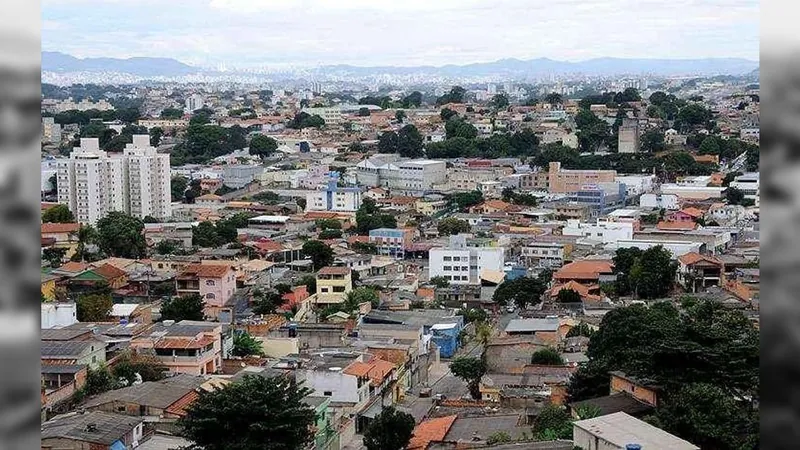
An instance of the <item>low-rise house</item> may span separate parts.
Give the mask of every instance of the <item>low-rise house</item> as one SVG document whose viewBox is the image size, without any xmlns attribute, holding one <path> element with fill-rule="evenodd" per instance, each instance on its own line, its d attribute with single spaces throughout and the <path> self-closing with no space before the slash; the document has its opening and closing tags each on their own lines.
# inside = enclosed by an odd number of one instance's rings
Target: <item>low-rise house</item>
<svg viewBox="0 0 800 450">
<path fill-rule="evenodd" d="M 331 304 L 343 302 L 348 293 L 353 290 L 352 273 L 351 269 L 344 267 L 334 267 L 330 266 L 321 268 L 317 274 L 316 279 L 316 296 L 313 302 L 319 304 Z"/>
<path fill-rule="evenodd" d="M 369 243 L 373 244 L 377 247 L 378 255 L 390 256 L 397 259 L 403 259 L 405 256 L 405 252 L 410 246 L 413 241 L 415 233 L 415 229 L 379 228 L 369 231 Z"/>
<path fill-rule="evenodd" d="M 557 283 L 566 283 L 570 281 L 575 281 L 579 283 L 588 285 L 597 284 L 614 281 L 616 277 L 613 274 L 613 262 L 604 260 L 582 260 L 573 262 L 562 267 L 553 274 L 553 280 Z"/>
<path fill-rule="evenodd" d="M 61 402 L 70 398 L 84 387 L 88 373 L 88 366 L 81 364 L 43 364 L 41 368 L 43 407 L 44 411 L 52 411 Z"/>
<path fill-rule="evenodd" d="M 79 412 L 60 415 L 42 424 L 41 429 L 41 450 L 119 450 L 137 447 L 145 438 L 144 419 L 103 412 L 94 412 Z"/>
<path fill-rule="evenodd" d="M 407 450 L 427 450 L 432 442 L 444 440 L 458 416 L 456 414 L 448 416 L 430 419 L 423 421 L 414 428 L 411 439 L 407 446 Z"/>
<path fill-rule="evenodd" d="M 572 280 L 563 284 L 559 284 L 550 289 L 550 296 L 551 300 L 557 300 L 559 293 L 563 290 L 570 290 L 574 291 L 579 295 L 582 302 L 597 303 L 604 301 L 606 298 L 602 292 L 599 284 L 585 285 Z"/>
<path fill-rule="evenodd" d="M 191 264 L 182 270 L 176 278 L 176 289 L 179 296 L 197 294 L 202 297 L 205 305 L 204 312 L 208 317 L 218 317 L 223 308 L 233 295 L 236 289 L 236 275 L 231 265 L 211 264 Z"/>
<path fill-rule="evenodd" d="M 358 412 L 370 401 L 370 385 L 369 370 L 360 365 L 350 366 L 356 362 L 361 362 L 362 356 L 358 354 L 333 353 L 318 356 L 303 367 L 299 368 L 295 373 L 298 382 L 302 381 L 306 386 L 314 391 L 314 395 L 327 397 L 331 398 L 331 408 L 345 414 Z"/>
<path fill-rule="evenodd" d="M 222 368 L 223 348 L 223 325 L 218 323 L 183 321 L 176 323 L 168 320 L 156 325 L 149 331 L 132 339 L 131 347 L 137 351 L 144 352 L 152 352 L 168 369 L 172 373 L 183 373 L 193 375 L 203 375 L 215 373 Z"/>
<path fill-rule="evenodd" d="M 106 362 L 106 344 L 98 339 L 94 338 L 77 341 L 42 341 L 41 346 L 41 359 L 42 365 L 47 365 L 51 364 L 60 365 L 70 364 L 75 365 L 85 365 L 92 369 L 100 366 Z"/>
<path fill-rule="evenodd" d="M 678 258 L 679 265 L 677 273 L 678 281 L 690 292 L 695 292 L 702 291 L 712 286 L 721 286 L 724 282 L 725 265 L 719 258 L 694 252 L 690 252 L 683 255 Z"/>
<path fill-rule="evenodd" d="M 573 437 L 574 445 L 586 450 L 625 450 L 629 444 L 637 444 L 643 448 L 650 450 L 699 450 L 699 447 L 623 412 L 618 412 L 589 419 L 573 422 Z"/>
<path fill-rule="evenodd" d="M 80 228 L 80 224 L 76 223 L 41 223 L 41 238 L 52 240 L 52 246 L 56 248 L 62 248 L 67 250 L 65 256 L 67 258 L 73 257 L 78 245 L 78 232 Z"/>
</svg>

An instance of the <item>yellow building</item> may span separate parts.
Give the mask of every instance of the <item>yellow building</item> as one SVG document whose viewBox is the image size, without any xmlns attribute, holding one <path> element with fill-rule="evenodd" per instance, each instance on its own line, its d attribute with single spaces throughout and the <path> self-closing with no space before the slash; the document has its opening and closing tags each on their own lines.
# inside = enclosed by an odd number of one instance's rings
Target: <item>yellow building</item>
<svg viewBox="0 0 800 450">
<path fill-rule="evenodd" d="M 348 293 L 353 290 L 351 269 L 344 267 L 324 267 L 317 273 L 316 280 L 316 296 L 315 303 L 322 304 L 333 304 L 343 302 Z"/>
<path fill-rule="evenodd" d="M 44 301 L 55 301 L 56 283 L 57 277 L 53 275 L 47 274 L 42 274 L 41 285 L 41 296 Z"/>
<path fill-rule="evenodd" d="M 419 200 L 414 205 L 415 209 L 419 214 L 427 216 L 432 216 L 446 209 L 447 207 L 447 202 L 444 200 L 433 201 Z"/>
</svg>

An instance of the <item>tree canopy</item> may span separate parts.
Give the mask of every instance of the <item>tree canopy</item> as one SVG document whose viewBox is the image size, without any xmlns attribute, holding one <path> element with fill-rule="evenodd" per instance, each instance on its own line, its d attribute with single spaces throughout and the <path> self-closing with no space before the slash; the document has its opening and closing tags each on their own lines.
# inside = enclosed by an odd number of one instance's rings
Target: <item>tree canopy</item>
<svg viewBox="0 0 800 450">
<path fill-rule="evenodd" d="M 301 450 L 313 440 L 314 434 L 309 430 L 316 420 L 314 409 L 303 402 L 303 398 L 311 393 L 310 389 L 297 385 L 286 377 L 265 377 L 254 375 L 246 375 L 241 380 L 228 384 L 224 387 L 210 391 L 200 391 L 199 398 L 187 407 L 186 416 L 178 420 L 182 435 L 204 450 Z"/>
<path fill-rule="evenodd" d="M 467 382 L 469 391 L 473 399 L 480 400 L 482 396 L 480 390 L 480 381 L 487 371 L 487 365 L 483 358 L 461 356 L 453 359 L 449 365 L 451 373 Z"/>
<path fill-rule="evenodd" d="M 462 233 L 467 233 L 471 231 L 471 228 L 468 222 L 454 217 L 449 217 L 439 221 L 437 225 L 437 229 L 440 236 L 445 236 L 454 235 Z"/>
<path fill-rule="evenodd" d="M 667 295 L 673 286 L 677 269 L 677 265 L 672 259 L 670 251 L 659 245 L 643 251 L 634 247 L 617 249 L 614 258 L 614 271 L 617 275 L 616 286 L 616 292 L 620 295 L 627 295 L 634 294 L 647 299 L 663 297 Z"/>
<path fill-rule="evenodd" d="M 273 154 L 277 150 L 278 146 L 277 141 L 271 137 L 259 134 L 253 137 L 250 142 L 249 149 L 250 154 L 253 155 L 262 157 L 267 157 Z"/>
<path fill-rule="evenodd" d="M 424 138 L 413 124 L 404 125 L 398 132 L 391 131 L 385 132 L 379 136 L 378 149 L 380 153 L 398 153 L 401 157 L 416 158 L 423 156 L 423 148 Z"/>
<path fill-rule="evenodd" d="M 160 310 L 161 320 L 173 320 L 177 322 L 184 320 L 190 320 L 201 321 L 205 319 L 204 310 L 204 305 L 203 298 L 198 294 L 190 294 L 183 296 L 170 298 L 163 301 Z"/>
<path fill-rule="evenodd" d="M 42 213 L 42 222 L 47 223 L 71 223 L 75 222 L 75 218 L 73 214 L 67 205 L 59 204 L 48 209 Z"/>
<path fill-rule="evenodd" d="M 495 302 L 502 306 L 513 304 L 520 308 L 524 308 L 530 304 L 534 305 L 540 303 L 542 295 L 545 291 L 546 287 L 542 281 L 536 278 L 526 277 L 521 277 L 513 280 L 507 280 L 500 284 L 495 291 L 492 298 Z"/>
<path fill-rule="evenodd" d="M 412 415 L 398 411 L 393 406 L 383 407 L 383 409 L 369 424 L 364 434 L 363 442 L 368 450 L 402 450 L 407 446 L 412 436 L 412 433 L 416 425 L 416 421 Z"/>
<path fill-rule="evenodd" d="M 368 234 L 370 230 L 381 228 L 395 228 L 397 224 L 395 217 L 390 214 L 382 213 L 380 209 L 376 204 L 374 200 L 370 198 L 364 198 L 361 205 L 356 213 L 356 229 L 358 233 L 363 235 Z"/>
<path fill-rule="evenodd" d="M 564 365 L 564 360 L 560 353 L 554 348 L 548 347 L 534 352 L 531 358 L 531 364 L 539 365 L 543 365 L 558 366 Z"/>
<path fill-rule="evenodd" d="M 321 241 L 313 240 L 309 240 L 304 243 L 301 250 L 303 255 L 311 258 L 315 269 L 318 270 L 333 263 L 333 250 Z"/>
<path fill-rule="evenodd" d="M 133 259 L 139 259 L 146 256 L 147 246 L 143 232 L 144 228 L 144 224 L 142 220 L 122 212 L 112 211 L 106 216 L 97 221 L 97 241 L 100 248 L 104 253 L 110 256 Z"/>
</svg>

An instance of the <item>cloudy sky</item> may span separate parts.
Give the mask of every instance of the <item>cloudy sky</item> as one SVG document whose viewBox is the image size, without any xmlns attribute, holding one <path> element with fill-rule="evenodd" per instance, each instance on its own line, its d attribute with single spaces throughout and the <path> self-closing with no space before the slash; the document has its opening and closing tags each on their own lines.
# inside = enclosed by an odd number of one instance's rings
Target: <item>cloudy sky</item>
<svg viewBox="0 0 800 450">
<path fill-rule="evenodd" d="M 42 49 L 65 52 L 79 57 L 119 57 L 148 56 L 171 57 L 194 65 L 238 67 L 287 64 L 304 65 L 331 64 L 378 65 L 461 64 L 509 58 L 526 59 L 540 57 L 572 61 L 601 57 L 675 58 L 736 57 L 758 60 L 759 51 L 759 0 L 280 0 L 42 0 Z"/>
</svg>

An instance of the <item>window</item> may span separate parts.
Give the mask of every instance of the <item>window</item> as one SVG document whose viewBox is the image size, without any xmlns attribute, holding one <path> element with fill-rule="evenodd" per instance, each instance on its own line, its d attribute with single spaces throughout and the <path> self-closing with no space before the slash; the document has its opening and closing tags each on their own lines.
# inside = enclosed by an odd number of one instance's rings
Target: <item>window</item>
<svg viewBox="0 0 800 450">
<path fill-rule="evenodd" d="M 461 277 L 462 281 L 468 281 L 468 276 L 463 276 Z"/>
<path fill-rule="evenodd" d="M 211 293 L 208 293 L 206 296 L 206 298 L 211 299 L 215 299 L 215 294 Z"/>
<path fill-rule="evenodd" d="M 206 280 L 206 286 L 215 286 L 215 281 L 213 280 Z"/>
<path fill-rule="evenodd" d="M 461 269 L 463 271 L 467 271 L 469 270 L 468 267 L 469 266 L 462 266 Z"/>
<path fill-rule="evenodd" d="M 459 271 L 460 269 L 460 267 L 458 266 L 454 266 L 453 269 L 453 271 Z"/>
<path fill-rule="evenodd" d="M 332 396 L 332 391 L 324 391 L 324 396 Z"/>
<path fill-rule="evenodd" d="M 448 256 L 444 256 L 443 259 L 443 261 L 448 261 L 448 262 L 452 260 L 452 257 Z"/>
<path fill-rule="evenodd" d="M 452 270 L 452 266 L 443 266 L 443 270 L 446 271 L 450 271 Z"/>
<path fill-rule="evenodd" d="M 346 291 L 344 286 L 334 286 L 333 288 L 333 292 L 341 293 Z"/>
</svg>

